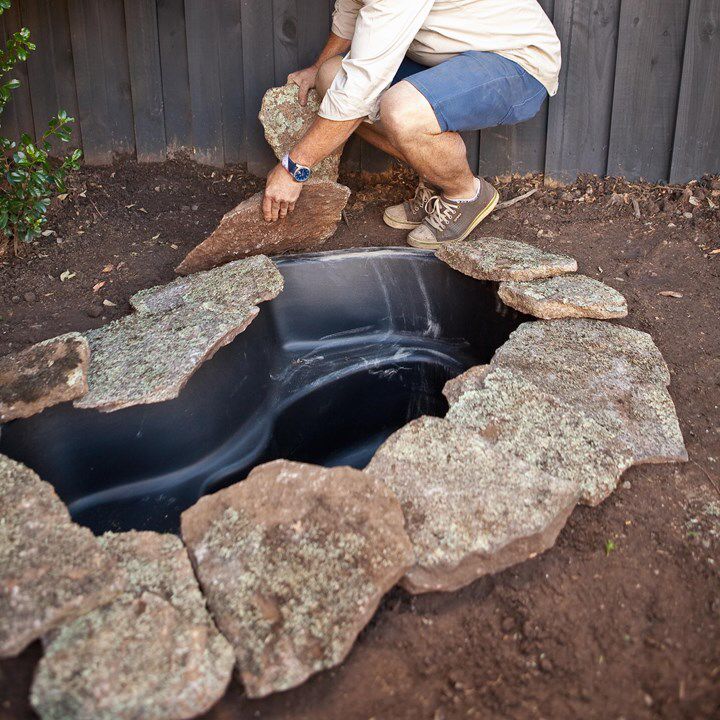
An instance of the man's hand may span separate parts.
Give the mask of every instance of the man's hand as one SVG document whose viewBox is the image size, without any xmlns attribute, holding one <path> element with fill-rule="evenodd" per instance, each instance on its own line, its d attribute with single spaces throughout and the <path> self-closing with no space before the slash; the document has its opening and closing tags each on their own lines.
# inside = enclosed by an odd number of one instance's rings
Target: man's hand
<svg viewBox="0 0 720 720">
<path fill-rule="evenodd" d="M 295 83 L 299 88 L 299 101 L 301 106 L 306 107 L 309 90 L 315 87 L 319 66 L 310 66 L 310 67 L 291 73 L 287 79 L 287 83 Z"/>
<path fill-rule="evenodd" d="M 263 202 L 263 214 L 265 221 L 270 222 L 284 218 L 288 213 L 293 211 L 297 200 L 302 190 L 302 183 L 295 181 L 282 165 L 278 164 L 268 175 Z"/>
</svg>

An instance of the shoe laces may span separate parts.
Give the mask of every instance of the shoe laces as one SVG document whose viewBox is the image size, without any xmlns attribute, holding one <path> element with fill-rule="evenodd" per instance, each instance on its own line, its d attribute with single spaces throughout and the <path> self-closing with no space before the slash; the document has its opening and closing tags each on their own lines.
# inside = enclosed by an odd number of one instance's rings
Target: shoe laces
<svg viewBox="0 0 720 720">
<path fill-rule="evenodd" d="M 429 200 L 434 196 L 432 190 L 429 188 L 421 181 L 418 185 L 414 197 L 409 202 L 413 211 L 417 211 L 423 208 L 425 208 Z"/>
<path fill-rule="evenodd" d="M 433 195 L 426 201 L 425 208 L 427 215 L 425 219 L 430 225 L 438 231 L 442 232 L 454 217 L 459 207 L 459 203 L 447 199 L 440 195 Z"/>
</svg>

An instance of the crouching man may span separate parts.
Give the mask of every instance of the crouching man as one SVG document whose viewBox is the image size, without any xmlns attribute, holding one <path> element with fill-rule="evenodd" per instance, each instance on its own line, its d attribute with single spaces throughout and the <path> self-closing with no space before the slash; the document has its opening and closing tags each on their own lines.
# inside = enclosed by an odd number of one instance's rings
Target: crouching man
<svg viewBox="0 0 720 720">
<path fill-rule="evenodd" d="M 489 183 L 471 173 L 460 133 L 529 120 L 538 112 L 547 96 L 557 92 L 561 46 L 552 24 L 536 0 L 336 0 L 331 34 L 315 65 L 291 74 L 287 80 L 298 84 L 303 105 L 312 86 L 323 96 L 318 117 L 301 140 L 268 176 L 263 208 L 266 221 L 272 221 L 291 212 L 312 167 L 344 143 L 354 133 L 415 169 L 420 179 L 413 199 L 386 209 L 383 220 L 392 227 L 410 230 L 407 240 L 411 246 L 431 249 L 447 241 L 464 239 L 496 206 L 499 194 Z"/>
</svg>

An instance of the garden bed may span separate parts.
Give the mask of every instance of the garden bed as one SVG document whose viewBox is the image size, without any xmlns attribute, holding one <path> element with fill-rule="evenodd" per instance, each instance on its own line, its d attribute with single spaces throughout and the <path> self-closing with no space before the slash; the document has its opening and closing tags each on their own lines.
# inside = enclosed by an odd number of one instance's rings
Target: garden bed
<svg viewBox="0 0 720 720">
<path fill-rule="evenodd" d="M 629 470 L 620 491 L 594 510 L 577 508 L 552 552 L 451 595 L 410 596 L 393 590 L 343 666 L 317 677 L 299 689 L 262 701 L 246 701 L 236 684 L 209 717 L 242 711 L 274 718 L 485 717 L 495 712 L 507 717 L 549 716 L 712 717 L 720 701 L 720 617 L 718 567 L 720 560 L 720 439 L 718 435 L 718 292 L 720 220 L 703 197 L 701 208 L 690 203 L 683 191 L 643 186 L 611 186 L 595 180 L 569 189 L 539 191 L 532 198 L 498 214 L 483 225 L 485 233 L 527 241 L 579 258 L 580 270 L 623 291 L 632 313 L 626 324 L 651 333 L 672 370 L 671 388 L 692 462 L 682 466 L 646 466 Z M 28 260 L 1 267 L 0 353 L 68 330 L 95 327 L 128 311 L 128 297 L 139 289 L 170 280 L 178 260 L 211 231 L 225 210 L 259 188 L 258 182 L 236 171 L 212 171 L 179 162 L 160 166 L 119 165 L 110 169 L 85 170 L 74 178 L 68 199 L 54 209 L 47 228 L 56 231 L 29 252 Z M 358 186 L 338 233 L 325 248 L 402 243 L 402 234 L 381 225 L 380 206 L 405 194 L 407 177 L 373 186 Z M 0 662 L 0 718 L 32 717 L 25 700 L 38 649 L 32 647 L 18 660 Z M 530 178 L 501 187 L 505 199 L 531 188 Z"/>
</svg>

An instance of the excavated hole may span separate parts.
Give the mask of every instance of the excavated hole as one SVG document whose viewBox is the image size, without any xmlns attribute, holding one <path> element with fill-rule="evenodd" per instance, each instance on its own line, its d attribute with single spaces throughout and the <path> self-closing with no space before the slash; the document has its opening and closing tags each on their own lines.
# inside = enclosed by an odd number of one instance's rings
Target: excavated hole
<svg viewBox="0 0 720 720">
<path fill-rule="evenodd" d="M 362 469 L 387 435 L 422 414 L 443 416 L 448 406 L 441 392 L 446 381 L 472 366 L 486 362 L 524 318 L 498 301 L 495 284 L 479 282 L 456 272 L 427 253 L 398 249 L 329 253 L 281 259 L 278 263 L 286 288 L 273 302 L 262 304 L 260 315 L 246 331 L 199 370 L 175 401 L 134 407 L 108 414 L 79 410 L 65 404 L 2 428 L 0 451 L 29 465 L 55 487 L 77 521 L 97 531 L 136 529 L 176 531 L 180 513 L 202 495 L 243 479 L 255 465 L 279 457 L 331 466 L 348 464 Z"/>
</svg>

